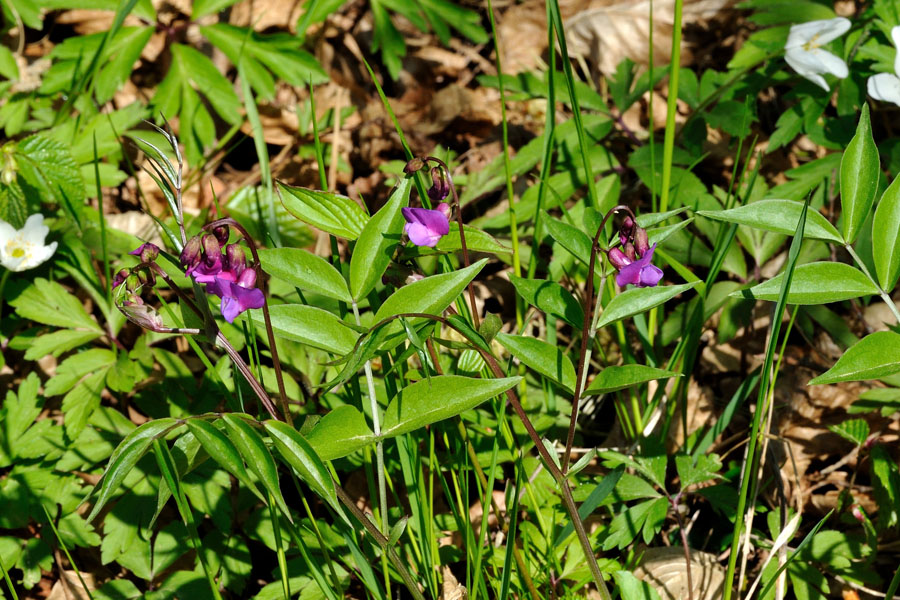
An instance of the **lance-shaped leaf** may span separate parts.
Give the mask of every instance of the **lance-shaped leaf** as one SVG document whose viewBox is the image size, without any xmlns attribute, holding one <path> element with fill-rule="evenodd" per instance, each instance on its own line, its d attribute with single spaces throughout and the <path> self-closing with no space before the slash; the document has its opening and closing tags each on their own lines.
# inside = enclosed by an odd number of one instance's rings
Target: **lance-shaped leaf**
<svg viewBox="0 0 900 600">
<path fill-rule="evenodd" d="M 531 279 L 527 279 L 510 275 L 509 280 L 515 286 L 517 293 L 530 304 L 546 313 L 551 314 L 564 320 L 575 327 L 582 327 L 584 316 L 583 309 L 574 296 L 559 284 L 552 281 Z"/>
<path fill-rule="evenodd" d="M 275 500 L 278 507 L 289 521 L 293 522 L 290 512 L 281 493 L 276 464 L 262 438 L 246 419 L 253 419 L 248 415 L 229 413 L 222 416 L 229 437 L 248 466 Z"/>
<path fill-rule="evenodd" d="M 344 405 L 334 409 L 323 417 L 312 429 L 306 437 L 314 452 L 323 460 L 332 460 L 340 458 L 377 441 L 377 437 L 368 426 L 363 415 L 354 406 Z"/>
<path fill-rule="evenodd" d="M 598 328 L 639 314 L 662 304 L 681 293 L 695 287 L 700 281 L 695 281 L 689 283 L 672 286 L 663 286 L 639 288 L 632 288 L 621 293 L 612 299 L 604 309 L 597 323 Z"/>
<path fill-rule="evenodd" d="M 495 338 L 514 356 L 524 364 L 540 374 L 560 384 L 570 391 L 574 390 L 576 378 L 576 372 L 571 360 L 556 345 L 531 337 L 498 333 Z"/>
<path fill-rule="evenodd" d="M 154 440 L 168 433 L 178 425 L 175 418 L 163 418 L 150 421 L 142 425 L 127 435 L 118 446 L 111 456 L 104 474 L 96 489 L 97 499 L 87 521 L 91 521 L 97 516 L 131 470 L 144 454 L 148 451 Z"/>
<path fill-rule="evenodd" d="M 353 351 L 359 335 L 347 326 L 336 316 L 322 308 L 298 304 L 282 304 L 270 306 L 270 318 L 273 330 L 278 336 L 305 344 L 343 356 Z M 252 319 L 257 326 L 264 327 L 265 323 L 261 311 L 252 311 Z"/>
<path fill-rule="evenodd" d="M 265 496 L 261 494 L 251 479 L 236 448 L 227 436 L 210 423 L 202 419 L 187 419 L 188 428 L 209 456 L 230 473 L 243 485 L 265 502 Z"/>
<path fill-rule="evenodd" d="M 877 288 L 861 271 L 847 264 L 830 262 L 815 262 L 798 266 L 794 271 L 789 292 L 787 296 L 787 303 L 797 305 L 814 305 L 840 301 L 879 293 Z M 770 301 L 778 300 L 784 273 L 752 288 L 733 292 L 731 296 Z"/>
<path fill-rule="evenodd" d="M 341 238 L 353 240 L 358 238 L 369 219 L 362 207 L 348 197 L 332 193 L 291 186 L 278 182 L 278 188 L 283 206 L 294 217 L 316 228 Z"/>
<path fill-rule="evenodd" d="M 900 176 L 891 183 L 882 196 L 875 213 L 872 226 L 872 255 L 878 279 L 883 290 L 890 291 L 895 287 L 900 276 Z"/>
<path fill-rule="evenodd" d="M 794 234 L 804 203 L 785 199 L 765 199 L 732 209 L 717 211 L 697 211 L 697 215 L 712 219 L 734 223 L 768 231 L 789 235 Z M 809 208 L 803 238 L 815 239 L 842 244 L 843 240 L 837 230 L 815 209 Z"/>
<path fill-rule="evenodd" d="M 382 430 L 382 437 L 393 437 L 457 415 L 513 387 L 520 381 L 521 377 L 494 379 L 471 378 L 453 375 L 444 375 L 422 380 L 403 388 L 390 402 L 385 412 Z"/>
<path fill-rule="evenodd" d="M 674 372 L 636 364 L 610 366 L 603 369 L 584 391 L 584 395 L 598 395 L 624 389 L 654 380 L 663 379 L 681 375 Z"/>
<path fill-rule="evenodd" d="M 338 513 L 342 512 L 339 506 L 333 480 L 330 474 L 322 461 L 308 441 L 295 429 L 285 423 L 271 420 L 264 423 L 274 447 L 288 465 L 294 468 L 300 476 L 310 487 L 314 492 L 329 503 Z"/>
<path fill-rule="evenodd" d="M 545 213 L 544 218 L 544 223 L 550 236 L 564 248 L 580 261 L 585 264 L 589 264 L 592 246 L 592 239 L 580 229 L 556 219 Z M 596 263 L 598 272 L 602 263 L 599 259 Z"/>
<path fill-rule="evenodd" d="M 877 191 L 880 173 L 879 154 L 873 139 L 868 105 L 864 102 L 855 135 L 844 152 L 841 162 L 840 177 L 842 215 L 842 231 L 844 240 L 850 245 L 854 242 L 870 213 Z"/>
<path fill-rule="evenodd" d="M 351 255 L 349 276 L 351 296 L 358 301 L 369 293 L 381 278 L 390 261 L 393 250 L 401 239 L 404 220 L 401 209 L 408 204 L 413 178 L 407 177 L 400 181 L 388 201 L 369 221 L 361 232 Z"/>
<path fill-rule="evenodd" d="M 841 357 L 832 368 L 821 375 L 809 381 L 810 385 L 835 383 L 846 381 L 860 381 L 881 378 L 900 372 L 900 334 L 888 331 L 883 331 L 870 334 L 849 348 Z"/>
<path fill-rule="evenodd" d="M 439 315 L 450 305 L 487 263 L 487 259 L 482 259 L 468 267 L 454 271 L 425 278 L 400 288 L 393 293 L 381 306 L 376 313 L 375 323 L 397 314 L 410 313 L 423 313 Z"/>
<path fill-rule="evenodd" d="M 341 274 L 326 260 L 308 251 L 302 249 L 285 247 L 259 250 L 260 261 L 265 272 L 303 290 L 321 294 L 331 298 L 349 303 L 351 299 L 346 282 Z"/>
</svg>

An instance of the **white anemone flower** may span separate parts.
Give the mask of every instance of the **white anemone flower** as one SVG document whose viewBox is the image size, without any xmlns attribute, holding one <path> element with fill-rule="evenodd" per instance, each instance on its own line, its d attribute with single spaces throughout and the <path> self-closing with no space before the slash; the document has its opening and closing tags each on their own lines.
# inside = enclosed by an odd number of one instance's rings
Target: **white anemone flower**
<svg viewBox="0 0 900 600">
<path fill-rule="evenodd" d="M 22 229 L 16 230 L 7 222 L 0 220 L 0 265 L 11 271 L 18 272 L 31 269 L 41 264 L 51 257 L 55 251 L 57 246 L 56 241 L 45 245 L 45 239 L 50 229 L 43 224 L 43 214 L 35 214 L 28 217 Z"/>
<path fill-rule="evenodd" d="M 891 29 L 891 35 L 894 45 L 898 49 L 894 64 L 894 69 L 895 73 L 881 73 L 871 76 L 867 82 L 867 90 L 869 95 L 877 100 L 890 102 L 900 105 L 900 25 Z"/>
<path fill-rule="evenodd" d="M 847 32 L 852 24 L 847 18 L 840 17 L 832 19 L 812 21 L 792 26 L 785 47 L 785 60 L 797 73 L 826 90 L 831 91 L 822 74 L 829 73 L 839 78 L 848 77 L 848 67 L 842 59 L 820 48 Z"/>
</svg>

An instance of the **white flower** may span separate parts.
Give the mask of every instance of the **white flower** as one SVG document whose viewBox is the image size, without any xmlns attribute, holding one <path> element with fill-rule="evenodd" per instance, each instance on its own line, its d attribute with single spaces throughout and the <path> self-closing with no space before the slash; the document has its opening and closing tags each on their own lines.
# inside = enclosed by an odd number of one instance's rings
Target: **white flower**
<svg viewBox="0 0 900 600">
<path fill-rule="evenodd" d="M 43 215 L 39 214 L 29 216 L 23 228 L 17 231 L 7 222 L 0 220 L 0 264 L 11 271 L 18 272 L 34 268 L 44 262 L 52 256 L 57 246 L 56 242 L 45 245 L 45 239 L 50 229 L 43 224 Z"/>
<path fill-rule="evenodd" d="M 787 63 L 799 74 L 828 91 L 831 91 L 822 74 L 829 73 L 841 78 L 848 77 L 848 67 L 842 59 L 820 48 L 844 34 L 851 27 L 851 23 L 847 18 L 839 17 L 833 19 L 812 21 L 792 26 L 785 47 L 785 58 Z"/>
<path fill-rule="evenodd" d="M 900 106 L 900 25 L 891 29 L 891 36 L 895 46 L 898 50 L 894 65 L 895 74 L 887 73 L 881 73 L 871 76 L 867 82 L 867 86 L 868 94 L 876 100 L 892 102 Z"/>
</svg>

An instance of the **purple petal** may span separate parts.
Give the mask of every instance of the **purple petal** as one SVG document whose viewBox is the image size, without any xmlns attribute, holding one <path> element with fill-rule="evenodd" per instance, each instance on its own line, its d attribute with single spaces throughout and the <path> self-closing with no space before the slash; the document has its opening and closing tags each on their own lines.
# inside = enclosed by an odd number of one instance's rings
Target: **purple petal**
<svg viewBox="0 0 900 600">
<path fill-rule="evenodd" d="M 659 268 L 653 265 L 648 265 L 642 269 L 640 276 L 640 287 L 655 287 L 663 276 L 663 271 Z"/>
<path fill-rule="evenodd" d="M 449 232 L 449 221 L 445 213 L 439 210 L 403 207 L 402 213 L 407 223 L 404 230 L 410 237 L 411 241 L 416 245 L 433 247 L 441 237 Z"/>
<path fill-rule="evenodd" d="M 261 308 L 264 303 L 264 296 L 261 290 L 254 288 L 244 288 L 232 282 L 218 279 L 207 287 L 208 291 L 221 297 L 220 311 L 225 319 L 230 323 L 241 313 L 252 308 Z"/>
<path fill-rule="evenodd" d="M 419 223 L 407 223 L 404 230 L 415 245 L 433 247 L 437 244 L 442 235 L 436 234 L 425 226 Z"/>
<path fill-rule="evenodd" d="M 619 287 L 622 288 L 629 284 L 636 285 L 640 283 L 642 267 L 639 262 L 634 262 L 622 268 L 616 277 L 616 282 Z"/>
<path fill-rule="evenodd" d="M 205 283 L 209 284 L 214 282 L 216 278 L 222 274 L 222 266 L 221 261 L 217 256 L 212 265 L 207 264 L 206 261 L 201 261 L 199 265 L 188 273 L 199 283 Z M 226 279 L 229 275 L 225 275 Z"/>
</svg>

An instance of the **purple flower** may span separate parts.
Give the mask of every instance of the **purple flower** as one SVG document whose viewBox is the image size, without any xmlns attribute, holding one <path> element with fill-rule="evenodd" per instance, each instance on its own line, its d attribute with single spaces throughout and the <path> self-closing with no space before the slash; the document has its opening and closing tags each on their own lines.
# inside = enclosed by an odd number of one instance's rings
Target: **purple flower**
<svg viewBox="0 0 900 600">
<path fill-rule="evenodd" d="M 241 313 L 251 308 L 261 308 L 264 303 L 264 296 L 262 291 L 255 287 L 256 279 L 256 270 L 247 268 L 243 271 L 237 281 L 230 281 L 223 277 L 217 277 L 207 285 L 207 291 L 221 298 L 220 310 L 223 317 L 230 323 Z"/>
<path fill-rule="evenodd" d="M 663 275 L 663 271 L 650 263 L 657 244 L 653 244 L 646 253 L 636 260 L 626 264 L 620 270 L 616 278 L 616 283 L 623 288 L 627 285 L 631 284 L 637 287 L 652 287 L 657 285 Z M 624 260 L 629 260 L 626 256 Z"/>
<path fill-rule="evenodd" d="M 128 254 L 140 257 L 141 263 L 147 263 L 154 262 L 158 256 L 160 251 L 159 247 L 152 243 L 146 242 Z"/>
<path fill-rule="evenodd" d="M 415 245 L 432 247 L 436 246 L 441 237 L 449 233 L 449 221 L 450 207 L 445 203 L 440 203 L 436 209 L 414 208 L 403 207 L 402 212 L 403 216 L 407 222 L 403 230 Z"/>
</svg>

